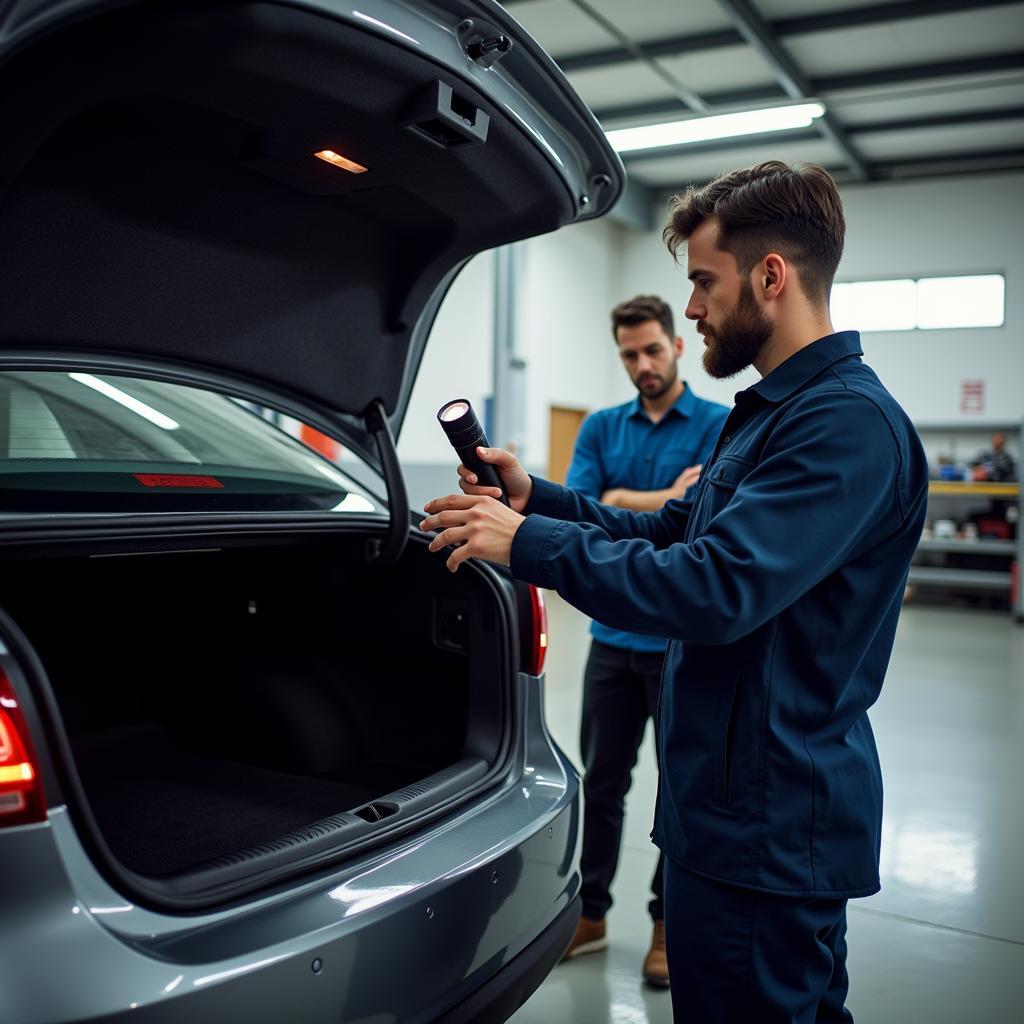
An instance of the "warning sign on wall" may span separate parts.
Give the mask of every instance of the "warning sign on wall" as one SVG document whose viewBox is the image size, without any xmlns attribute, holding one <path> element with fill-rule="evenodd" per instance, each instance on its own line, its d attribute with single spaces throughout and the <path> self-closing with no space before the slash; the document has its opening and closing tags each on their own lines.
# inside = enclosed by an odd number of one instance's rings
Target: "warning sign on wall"
<svg viewBox="0 0 1024 1024">
<path fill-rule="evenodd" d="M 962 379 L 960 387 L 960 413 L 967 415 L 983 415 L 985 410 L 985 381 L 978 379 Z"/>
</svg>

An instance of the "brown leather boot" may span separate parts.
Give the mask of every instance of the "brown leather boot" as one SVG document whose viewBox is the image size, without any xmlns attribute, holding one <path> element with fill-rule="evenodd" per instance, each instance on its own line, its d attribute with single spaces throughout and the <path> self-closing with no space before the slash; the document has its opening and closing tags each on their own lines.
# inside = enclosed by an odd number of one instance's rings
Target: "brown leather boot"
<svg viewBox="0 0 1024 1024">
<path fill-rule="evenodd" d="M 642 970 L 643 978 L 649 985 L 660 988 L 668 988 L 670 983 L 668 969 L 665 940 L 665 926 L 663 920 L 655 920 L 651 945 L 645 958 Z"/>
<path fill-rule="evenodd" d="M 581 917 L 575 934 L 571 943 L 563 957 L 563 961 L 581 955 L 600 951 L 607 948 L 608 943 L 605 920 Z"/>
</svg>

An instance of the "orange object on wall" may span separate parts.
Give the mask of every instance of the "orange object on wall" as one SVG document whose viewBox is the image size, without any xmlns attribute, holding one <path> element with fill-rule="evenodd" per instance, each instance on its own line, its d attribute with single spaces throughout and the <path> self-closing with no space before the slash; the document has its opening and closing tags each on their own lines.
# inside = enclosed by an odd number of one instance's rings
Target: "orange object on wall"
<svg viewBox="0 0 1024 1024">
<path fill-rule="evenodd" d="M 333 462 L 339 460 L 342 450 L 341 444 L 319 431 L 303 423 L 300 428 L 300 440 Z"/>
</svg>

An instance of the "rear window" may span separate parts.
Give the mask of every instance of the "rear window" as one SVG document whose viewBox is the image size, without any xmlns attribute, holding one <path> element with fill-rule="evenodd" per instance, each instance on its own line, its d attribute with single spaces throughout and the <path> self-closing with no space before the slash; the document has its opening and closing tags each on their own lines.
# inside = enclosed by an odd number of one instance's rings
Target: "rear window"
<svg viewBox="0 0 1024 1024">
<path fill-rule="evenodd" d="M 245 404 L 208 390 L 118 375 L 46 371 L 21 371 L 0 373 L 0 513 L 241 511 L 307 511 L 368 512 L 378 510 L 378 503 L 349 476 Z"/>
</svg>

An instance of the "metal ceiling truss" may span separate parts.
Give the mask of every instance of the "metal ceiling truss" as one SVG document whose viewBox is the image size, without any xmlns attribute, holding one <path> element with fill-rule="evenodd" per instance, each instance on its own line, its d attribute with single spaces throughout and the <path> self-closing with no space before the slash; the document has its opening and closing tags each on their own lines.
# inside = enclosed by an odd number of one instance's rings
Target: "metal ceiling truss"
<svg viewBox="0 0 1024 1024">
<path fill-rule="evenodd" d="M 1024 51 L 1014 51 L 978 58 L 901 66 L 816 78 L 809 81 L 812 96 L 819 97 L 855 89 L 883 88 L 919 81 L 975 76 L 987 73 L 1020 70 L 1024 69 Z M 621 121 L 642 121 L 651 117 L 680 116 L 680 104 L 672 99 L 598 109 L 594 113 L 602 123 Z M 786 95 L 780 85 L 724 91 L 704 96 L 709 106 L 713 108 L 777 101 Z"/>
<path fill-rule="evenodd" d="M 826 98 L 860 89 L 868 93 L 918 82 L 938 83 L 1024 70 L 1024 51 L 1017 50 L 976 57 L 895 66 L 867 71 L 812 77 L 805 74 L 785 47 L 785 40 L 800 36 L 1017 5 L 1022 0 L 898 0 L 767 21 L 748 0 L 717 0 L 734 24 L 726 28 L 637 42 L 584 0 L 569 1 L 608 30 L 621 45 L 553 58 L 567 74 L 641 61 L 667 79 L 675 97 L 594 110 L 603 125 L 642 123 L 791 99 Z M 840 151 L 846 166 L 827 168 L 842 180 L 889 179 L 963 173 L 973 170 L 1018 168 L 1024 166 L 1024 148 L 1016 146 L 979 151 L 866 161 L 851 140 L 866 135 L 1024 119 L 1024 108 L 1013 107 L 917 117 L 844 126 L 829 109 L 813 128 L 724 139 L 622 154 L 628 166 L 658 159 L 739 150 L 771 142 L 810 142 L 824 137 Z M 698 94 L 657 63 L 660 59 L 744 45 L 752 46 L 774 70 L 776 83 Z M 527 0 L 503 0 L 512 9 Z"/>
<path fill-rule="evenodd" d="M 896 2 L 774 20 L 766 23 L 774 38 L 782 40 L 801 35 L 858 27 L 864 27 L 939 15 L 1004 6 L 1021 2 L 1019 0 L 902 0 Z M 650 58 L 672 57 L 740 45 L 746 41 L 737 27 L 632 43 Z M 613 47 L 553 58 L 566 73 L 627 63 L 636 59 L 633 50 L 625 47 Z"/>
<path fill-rule="evenodd" d="M 806 100 L 814 94 L 809 80 L 774 34 L 768 24 L 747 0 L 718 0 L 719 5 L 730 15 L 747 43 L 758 52 L 771 66 L 781 87 L 791 99 Z M 822 136 L 836 146 L 856 179 L 867 180 L 871 177 L 870 171 L 843 128 L 830 111 L 826 110 L 815 123 Z"/>
</svg>

